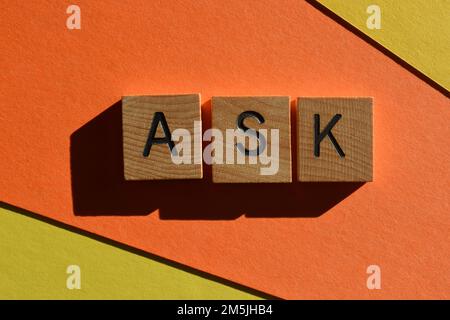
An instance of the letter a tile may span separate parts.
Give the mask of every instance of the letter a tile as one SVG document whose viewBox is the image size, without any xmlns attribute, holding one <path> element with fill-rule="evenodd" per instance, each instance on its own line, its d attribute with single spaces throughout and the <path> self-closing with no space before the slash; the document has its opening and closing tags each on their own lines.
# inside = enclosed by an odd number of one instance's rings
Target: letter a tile
<svg viewBox="0 0 450 320">
<path fill-rule="evenodd" d="M 202 141 L 200 94 L 190 94 L 188 95 L 146 96 L 126 96 L 122 98 L 123 151 L 124 159 L 124 176 L 126 180 L 154 180 L 177 179 L 202 179 Z"/>
<path fill-rule="evenodd" d="M 358 181 L 363 182 L 372 180 L 373 173 L 372 110 L 372 98 L 299 98 L 297 105 L 297 127 L 298 137 L 297 141 L 298 163 L 298 181 Z"/>
</svg>

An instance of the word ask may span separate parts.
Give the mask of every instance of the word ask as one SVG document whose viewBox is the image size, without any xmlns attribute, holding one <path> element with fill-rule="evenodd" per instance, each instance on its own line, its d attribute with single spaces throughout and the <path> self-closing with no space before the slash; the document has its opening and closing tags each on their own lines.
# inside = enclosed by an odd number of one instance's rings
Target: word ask
<svg viewBox="0 0 450 320">
<path fill-rule="evenodd" d="M 211 165 L 213 183 L 279 183 L 292 182 L 292 163 L 295 154 L 298 181 L 372 181 L 373 171 L 373 151 L 372 98 L 351 97 L 327 98 L 301 97 L 297 99 L 296 112 L 291 112 L 290 98 L 286 96 L 217 97 L 211 99 L 211 128 L 202 128 L 200 94 L 145 96 L 126 96 L 122 98 L 123 151 L 124 159 L 124 175 L 127 180 L 201 179 L 203 175 L 203 164 Z M 293 131 L 297 137 L 292 138 Z"/>
</svg>

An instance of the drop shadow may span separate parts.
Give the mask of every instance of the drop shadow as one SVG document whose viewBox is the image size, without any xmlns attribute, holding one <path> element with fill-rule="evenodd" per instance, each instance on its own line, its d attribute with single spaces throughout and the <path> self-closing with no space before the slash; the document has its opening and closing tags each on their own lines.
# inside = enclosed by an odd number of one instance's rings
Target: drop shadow
<svg viewBox="0 0 450 320">
<path fill-rule="evenodd" d="M 425 82 L 436 90 L 442 93 L 445 97 L 450 97 L 450 92 L 445 88 L 431 78 L 426 75 L 414 67 L 373 39 L 338 15 L 316 0 L 306 0 L 306 2 L 345 28 L 390 58 L 394 61 L 399 65 L 406 69 L 420 79 Z"/>
<path fill-rule="evenodd" d="M 296 182 L 283 184 L 222 184 L 212 183 L 210 166 L 204 165 L 204 178 L 200 180 L 156 181 L 125 181 L 123 173 L 122 121 L 121 108 L 120 100 L 76 131 L 71 136 L 70 149 L 73 207 L 75 215 L 84 216 L 119 215 L 147 215 L 159 209 L 160 219 L 199 220 L 232 220 L 244 215 L 248 217 L 317 217 L 323 214 L 358 189 L 364 183 L 300 183 Z M 209 128 L 211 124 L 210 101 L 202 105 L 203 128 Z M 292 152 L 293 156 L 293 176 L 295 181 L 296 173 L 296 152 Z M 296 145 L 296 126 L 292 126 L 292 146 Z M 296 123 L 295 114 L 295 105 L 293 101 L 292 114 L 292 123 Z"/>
</svg>

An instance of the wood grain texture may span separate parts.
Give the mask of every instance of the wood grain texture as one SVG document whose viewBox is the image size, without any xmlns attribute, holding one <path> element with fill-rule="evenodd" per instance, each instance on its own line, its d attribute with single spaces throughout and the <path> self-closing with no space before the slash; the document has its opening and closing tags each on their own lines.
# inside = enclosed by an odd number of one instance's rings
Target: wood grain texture
<svg viewBox="0 0 450 320">
<path fill-rule="evenodd" d="M 253 118 L 246 118 L 245 125 L 255 130 L 264 129 L 268 129 L 267 140 L 267 152 L 270 157 L 272 151 L 270 147 L 272 143 L 270 130 L 275 129 L 279 129 L 279 161 L 278 172 L 273 175 L 261 175 L 261 168 L 270 166 L 259 162 L 256 164 L 250 164 L 247 155 L 245 164 L 212 164 L 212 172 L 213 182 L 218 183 L 273 183 L 292 182 L 291 163 L 291 147 L 290 116 L 290 98 L 282 96 L 273 96 L 271 97 L 212 97 L 212 127 L 221 130 L 225 136 L 226 129 L 237 129 L 237 117 L 243 112 L 248 111 L 255 111 L 261 114 L 265 119 L 264 123 L 259 124 L 257 120 Z M 226 153 L 225 149 L 236 143 L 233 141 L 225 141 L 224 146 L 224 156 Z"/>
<path fill-rule="evenodd" d="M 199 139 L 201 144 L 201 125 L 199 135 L 194 137 L 194 121 L 201 121 L 200 94 L 190 94 L 188 95 L 153 96 L 127 96 L 122 98 L 123 145 L 124 153 L 124 175 L 126 180 L 153 180 L 176 179 L 202 179 L 201 149 L 195 150 L 193 146 L 194 138 Z M 170 150 L 167 144 L 152 145 L 149 157 L 143 157 L 143 152 L 155 112 L 163 112 L 172 135 L 174 130 L 183 128 L 189 130 L 192 145 L 191 152 L 191 164 L 175 164 L 172 160 Z M 157 126 L 156 137 L 164 137 L 164 132 L 161 125 Z"/>
<path fill-rule="evenodd" d="M 297 106 L 298 181 L 373 181 L 373 172 L 372 98 L 299 98 Z M 323 139 L 320 145 L 320 156 L 316 157 L 314 153 L 314 114 L 320 114 L 320 130 L 321 132 L 336 114 L 341 114 L 342 116 L 332 129 L 331 132 L 344 152 L 346 157 L 340 157 L 328 136 Z"/>
</svg>

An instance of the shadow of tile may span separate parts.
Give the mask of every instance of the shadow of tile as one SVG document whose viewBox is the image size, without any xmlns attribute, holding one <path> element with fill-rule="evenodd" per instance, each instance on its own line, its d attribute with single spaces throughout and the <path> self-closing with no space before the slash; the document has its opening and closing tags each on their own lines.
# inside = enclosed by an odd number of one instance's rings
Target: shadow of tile
<svg viewBox="0 0 450 320">
<path fill-rule="evenodd" d="M 123 175 L 123 159 L 121 105 L 120 101 L 110 107 L 72 134 L 70 148 L 73 207 L 75 215 L 84 216 L 115 215 L 147 215 L 159 209 L 160 219 L 199 220 L 226 220 L 235 219 L 243 215 L 254 218 L 261 217 L 317 217 L 323 214 L 358 189 L 364 183 L 300 183 L 296 182 L 283 184 L 212 184 L 210 165 L 204 167 L 205 178 L 201 180 L 153 181 L 125 181 Z M 211 127 L 210 100 L 202 106 L 202 119 L 204 128 Z M 296 177 L 296 152 L 293 152 L 293 177 Z M 296 146 L 296 126 L 292 125 L 293 146 Z M 292 107 L 292 123 L 295 124 L 295 106 Z"/>
</svg>

